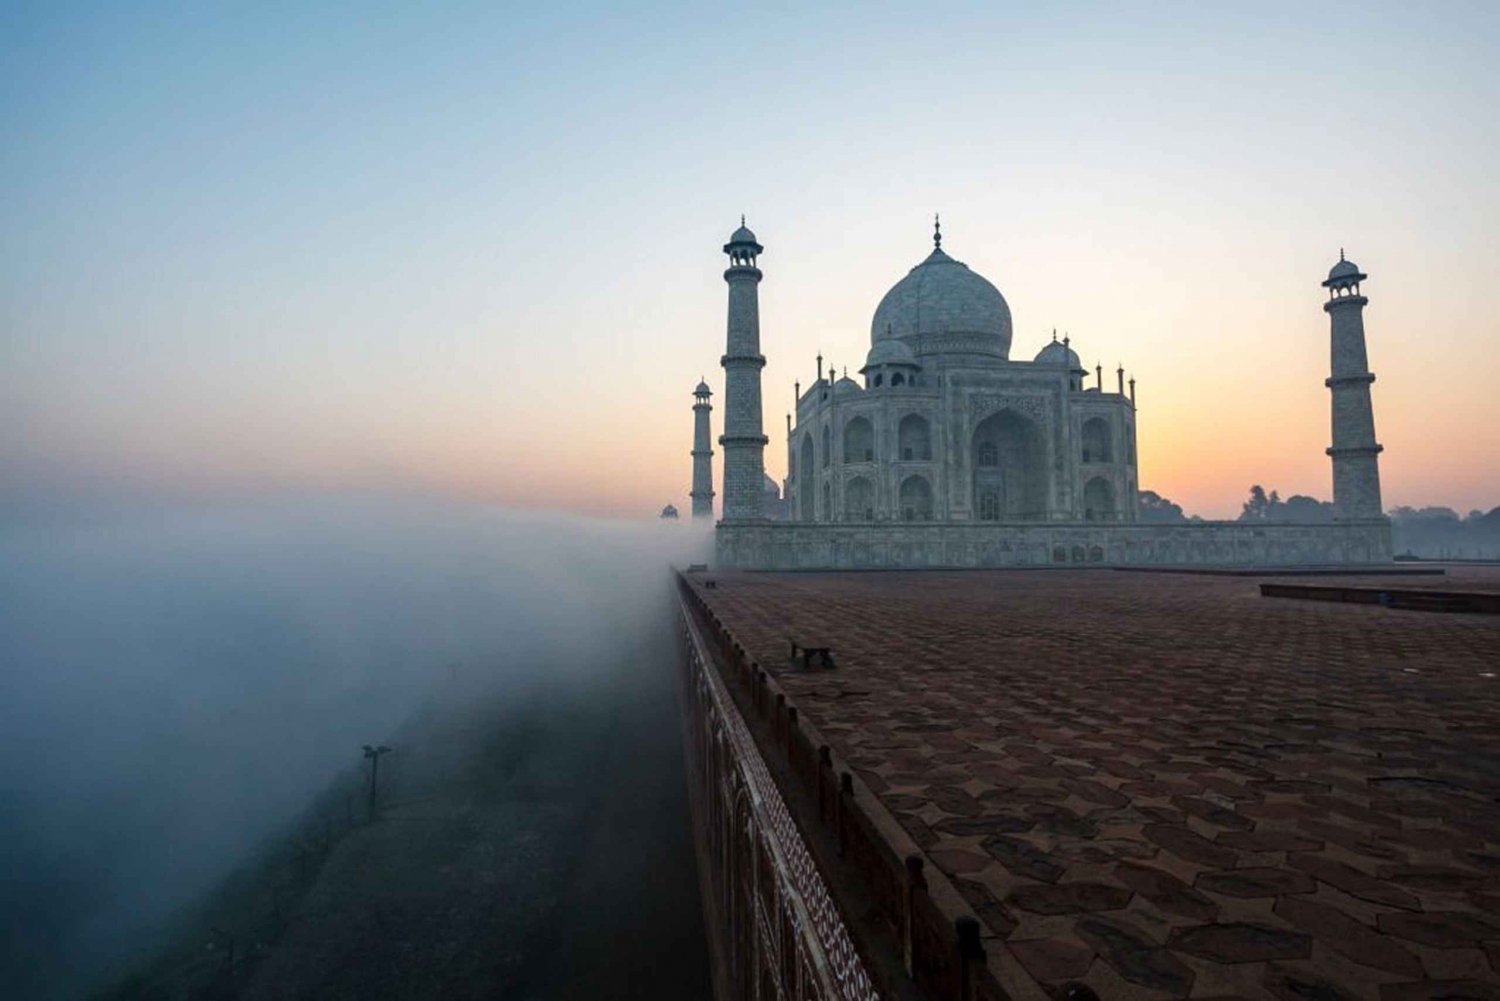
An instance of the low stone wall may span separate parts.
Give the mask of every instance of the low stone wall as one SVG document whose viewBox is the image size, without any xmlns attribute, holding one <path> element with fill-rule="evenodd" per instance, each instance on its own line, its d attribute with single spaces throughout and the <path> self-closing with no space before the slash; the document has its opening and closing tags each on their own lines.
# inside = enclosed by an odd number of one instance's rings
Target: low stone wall
<svg viewBox="0 0 1500 1001">
<path fill-rule="evenodd" d="M 1195 522 L 1171 525 L 1078 523 L 871 523 L 721 522 L 716 529 L 716 561 L 722 567 L 764 570 L 1079 565 L 1133 566 L 1200 565 L 1253 566 L 1387 563 L 1392 557 L 1390 522 L 1382 520 L 1313 524 L 1223 522 Z"/>
</svg>

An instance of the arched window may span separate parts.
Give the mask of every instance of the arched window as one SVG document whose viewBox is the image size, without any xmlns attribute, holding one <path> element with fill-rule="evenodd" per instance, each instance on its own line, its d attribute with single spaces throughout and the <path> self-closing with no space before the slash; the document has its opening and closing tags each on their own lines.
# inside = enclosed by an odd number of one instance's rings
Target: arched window
<svg viewBox="0 0 1500 1001">
<path fill-rule="evenodd" d="M 906 521 L 931 521 L 933 514 L 932 493 L 930 485 L 925 477 L 914 475 L 908 477 L 901 483 L 899 493 L 899 503 L 902 519 Z"/>
<path fill-rule="evenodd" d="M 845 486 L 844 504 L 845 508 L 845 521 L 873 521 L 875 516 L 874 511 L 874 489 L 870 480 L 860 475 L 848 481 Z"/>
<path fill-rule="evenodd" d="M 823 484 L 823 521 L 829 522 L 833 521 L 832 514 L 831 485 L 828 483 Z"/>
<path fill-rule="evenodd" d="M 1110 430 L 1108 422 L 1102 418 L 1095 417 L 1085 421 L 1082 427 L 1082 461 L 1086 463 L 1107 463 L 1112 461 L 1110 443 Z"/>
<path fill-rule="evenodd" d="M 800 520 L 808 522 L 815 521 L 815 487 L 814 440 L 812 434 L 804 434 L 801 450 L 801 457 L 799 465 L 803 472 L 796 482 Z"/>
<path fill-rule="evenodd" d="M 822 430 L 822 466 L 829 467 L 831 460 L 831 430 L 826 424 Z"/>
<path fill-rule="evenodd" d="M 922 416 L 911 414 L 903 418 L 898 425 L 898 444 L 900 458 L 904 461 L 927 461 L 931 459 L 931 442 L 928 422 Z"/>
<path fill-rule="evenodd" d="M 865 462 L 873 462 L 875 458 L 874 449 L 874 435 L 873 428 L 869 420 L 863 417 L 855 417 L 847 422 L 844 427 L 843 454 L 845 464 Z"/>
<path fill-rule="evenodd" d="M 996 443 L 992 441 L 982 441 L 977 450 L 976 465 L 980 467 L 995 467 L 998 463 L 998 449 Z"/>
<path fill-rule="evenodd" d="M 873 386 L 879 388 L 882 384 L 883 377 L 882 373 L 877 372 L 873 378 Z"/>
<path fill-rule="evenodd" d="M 892 387 L 904 385 L 906 381 L 904 374 L 900 372 L 892 373 L 891 383 Z"/>
<path fill-rule="evenodd" d="M 1110 482 L 1103 477 L 1095 477 L 1087 482 L 1084 489 L 1084 518 L 1088 521 L 1110 521 L 1115 520 L 1114 492 Z"/>
<path fill-rule="evenodd" d="M 981 521 L 998 521 L 1000 517 L 1000 501 L 999 494 L 992 490 L 980 493 L 979 504 L 979 517 Z"/>
</svg>

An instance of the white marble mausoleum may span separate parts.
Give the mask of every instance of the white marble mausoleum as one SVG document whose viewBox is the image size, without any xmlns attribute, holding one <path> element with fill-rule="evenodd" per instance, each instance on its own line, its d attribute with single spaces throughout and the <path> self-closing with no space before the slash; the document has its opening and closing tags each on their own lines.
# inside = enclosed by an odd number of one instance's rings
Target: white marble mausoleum
<svg viewBox="0 0 1500 1001">
<path fill-rule="evenodd" d="M 805 389 L 796 385 L 796 413 L 787 419 L 787 477 L 781 495 L 764 474 L 758 303 L 761 246 L 743 222 L 723 249 L 730 259 L 723 430 L 724 502 L 715 537 L 719 564 L 745 568 L 967 566 L 1074 563 L 1141 564 L 1311 564 L 1385 561 L 1391 557 L 1389 524 L 1382 514 L 1363 327 L 1359 269 L 1341 258 L 1327 279 L 1332 342 L 1333 446 L 1336 522 L 1318 525 L 1207 522 L 1144 525 L 1138 520 L 1135 386 L 1122 369 L 1087 371 L 1068 339 L 1053 338 L 1030 356 L 1012 357 L 1013 325 L 1009 305 L 994 284 L 945 252 L 936 224 L 931 252 L 883 295 L 870 322 L 871 346 L 856 380 L 817 363 L 818 377 Z M 712 517 L 707 384 L 695 389 L 694 514 Z"/>
</svg>

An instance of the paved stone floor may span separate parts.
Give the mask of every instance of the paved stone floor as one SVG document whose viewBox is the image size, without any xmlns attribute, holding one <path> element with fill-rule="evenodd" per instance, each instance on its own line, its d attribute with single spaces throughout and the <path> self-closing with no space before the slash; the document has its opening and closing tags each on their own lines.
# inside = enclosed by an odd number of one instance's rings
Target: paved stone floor
<svg viewBox="0 0 1500 1001">
<path fill-rule="evenodd" d="M 1447 614 L 1259 597 L 1258 579 L 1108 570 L 794 574 L 716 573 L 717 589 L 699 592 L 961 892 L 995 936 L 988 944 L 991 963 L 1020 973 L 1024 995 L 1083 979 L 1105 998 L 1500 999 L 1500 616 Z M 838 669 L 800 674 L 786 660 L 786 637 L 833 647 Z M 1500 568 L 1464 567 L 1421 586 L 1500 587 Z"/>
</svg>

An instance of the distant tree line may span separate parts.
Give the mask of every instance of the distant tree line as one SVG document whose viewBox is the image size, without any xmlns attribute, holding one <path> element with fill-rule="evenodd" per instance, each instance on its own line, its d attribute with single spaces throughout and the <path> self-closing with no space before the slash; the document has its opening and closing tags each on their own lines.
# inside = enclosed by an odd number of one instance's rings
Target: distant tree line
<svg viewBox="0 0 1500 1001">
<path fill-rule="evenodd" d="M 1446 507 L 1415 508 L 1403 506 L 1388 511 L 1392 523 L 1393 547 L 1397 554 L 1433 558 L 1464 559 L 1500 559 L 1500 506 L 1485 512 L 1474 510 L 1462 517 L 1453 509 Z M 1333 521 L 1333 504 L 1305 495 L 1294 495 L 1283 500 L 1275 489 L 1267 491 L 1260 485 L 1252 485 L 1238 521 L 1320 523 Z M 1138 493 L 1140 521 L 1151 523 L 1181 523 L 1203 521 L 1199 516 L 1185 514 L 1181 506 L 1153 491 L 1143 490 Z"/>
<path fill-rule="evenodd" d="M 1486 513 L 1476 509 L 1461 518 L 1455 510 L 1445 507 L 1426 507 L 1418 509 L 1403 506 L 1392 509 L 1388 514 L 1392 521 L 1393 547 L 1396 554 L 1433 558 L 1466 559 L 1500 559 L 1500 506 Z"/>
</svg>

